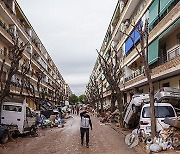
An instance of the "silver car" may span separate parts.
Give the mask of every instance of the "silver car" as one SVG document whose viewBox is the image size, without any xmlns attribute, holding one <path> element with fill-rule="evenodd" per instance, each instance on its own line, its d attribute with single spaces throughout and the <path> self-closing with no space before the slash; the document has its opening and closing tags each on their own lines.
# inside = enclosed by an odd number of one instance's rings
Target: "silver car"
<svg viewBox="0 0 180 154">
<path fill-rule="evenodd" d="M 142 105 L 146 104 L 144 103 L 149 103 L 149 94 L 141 93 L 143 94 L 137 94 L 133 95 L 131 100 L 127 106 L 125 107 L 123 119 L 123 123 L 125 128 L 130 128 L 136 126 L 139 122 L 139 117 L 138 113 L 140 113 Z"/>
<path fill-rule="evenodd" d="M 164 88 L 160 88 L 154 96 L 155 100 L 155 101 L 160 102 L 163 100 L 165 100 L 165 101 L 169 99 L 173 99 L 171 98 L 176 99 L 180 99 L 180 89 L 173 88 L 169 87 L 162 87 Z"/>
</svg>

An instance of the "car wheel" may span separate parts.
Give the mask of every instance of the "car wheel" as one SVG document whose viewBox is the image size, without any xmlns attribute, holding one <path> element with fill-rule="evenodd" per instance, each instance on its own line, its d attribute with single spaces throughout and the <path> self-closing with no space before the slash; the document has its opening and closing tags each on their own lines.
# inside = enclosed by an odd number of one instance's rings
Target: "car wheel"
<svg viewBox="0 0 180 154">
<path fill-rule="evenodd" d="M 1 139 L 0 140 L 1 143 L 3 144 L 7 143 L 7 142 L 9 138 L 8 132 L 4 132 L 4 133 Z"/>
</svg>

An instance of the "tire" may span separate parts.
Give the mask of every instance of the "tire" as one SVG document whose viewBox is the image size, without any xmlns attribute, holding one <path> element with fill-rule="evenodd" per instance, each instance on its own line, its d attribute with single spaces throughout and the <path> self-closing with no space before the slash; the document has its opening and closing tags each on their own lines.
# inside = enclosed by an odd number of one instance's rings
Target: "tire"
<svg viewBox="0 0 180 154">
<path fill-rule="evenodd" d="M 21 133 L 17 130 L 15 131 L 14 131 L 13 135 L 12 133 L 13 138 L 17 138 L 20 134 Z"/>
<path fill-rule="evenodd" d="M 9 136 L 8 132 L 4 132 L 2 138 L 0 140 L 1 143 L 4 144 L 8 142 L 9 138 Z"/>
<path fill-rule="evenodd" d="M 30 130 L 30 135 L 33 137 L 37 137 L 38 136 L 37 129 L 35 126 L 32 126 Z"/>
</svg>

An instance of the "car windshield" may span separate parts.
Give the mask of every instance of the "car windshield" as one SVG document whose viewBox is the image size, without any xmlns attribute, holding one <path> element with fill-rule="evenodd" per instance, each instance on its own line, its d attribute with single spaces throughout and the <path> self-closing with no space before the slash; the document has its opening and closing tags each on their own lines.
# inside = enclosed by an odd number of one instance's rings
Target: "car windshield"
<svg viewBox="0 0 180 154">
<path fill-rule="evenodd" d="M 173 117 L 175 117 L 175 114 L 173 108 L 170 106 L 155 106 L 155 117 L 158 118 Z M 150 118 L 150 107 L 145 107 L 142 112 L 142 117 L 145 118 Z"/>
<path fill-rule="evenodd" d="M 22 111 L 22 107 L 21 106 L 11 105 L 3 105 L 3 110 L 10 111 L 21 112 Z"/>
</svg>

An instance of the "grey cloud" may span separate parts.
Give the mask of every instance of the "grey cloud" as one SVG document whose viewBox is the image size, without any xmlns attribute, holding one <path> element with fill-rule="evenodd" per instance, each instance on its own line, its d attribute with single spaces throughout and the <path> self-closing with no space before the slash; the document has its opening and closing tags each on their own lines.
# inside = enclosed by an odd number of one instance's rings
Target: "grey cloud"
<svg viewBox="0 0 180 154">
<path fill-rule="evenodd" d="M 100 48 L 115 7 L 118 0 L 56 0 L 51 1 L 47 0 L 17 0 L 25 14 L 34 28 L 38 35 L 44 45 L 59 69 L 62 75 L 66 81 L 70 86 L 74 93 L 78 94 L 82 94 L 84 91 L 85 85 L 88 81 L 90 75 L 96 60 L 97 54 L 95 50 Z"/>
</svg>

